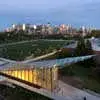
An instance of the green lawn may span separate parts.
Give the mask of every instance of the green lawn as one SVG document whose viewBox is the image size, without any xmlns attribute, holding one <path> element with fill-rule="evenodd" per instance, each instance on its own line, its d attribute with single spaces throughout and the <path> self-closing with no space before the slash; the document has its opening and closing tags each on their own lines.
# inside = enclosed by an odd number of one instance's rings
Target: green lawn
<svg viewBox="0 0 100 100">
<path fill-rule="evenodd" d="M 90 68 L 82 68 L 81 66 L 77 66 L 79 67 L 74 68 L 74 72 L 75 76 L 80 78 L 83 82 L 84 86 L 83 87 L 87 89 L 89 89 L 96 92 L 100 93 L 100 80 L 95 79 L 95 78 L 89 75 L 91 72 Z"/>
<path fill-rule="evenodd" d="M 62 69 L 61 70 L 61 74 L 62 72 L 61 76 L 67 77 L 68 76 L 72 77 L 71 80 L 74 76 L 76 79 L 80 79 L 80 81 L 78 82 L 73 81 L 76 83 L 79 83 L 80 84 L 79 87 L 81 85 L 82 88 L 89 89 L 95 92 L 100 93 L 100 79 L 96 78 L 95 78 L 91 75 L 92 73 L 92 68 L 91 67 L 87 67 L 83 64 L 84 65 L 80 64 L 76 63 L 78 64 L 74 64 L 69 66 Z M 71 86 L 72 85 L 74 86 L 77 84 L 74 85 L 72 82 Z"/>
<path fill-rule="evenodd" d="M 54 41 L 42 40 L 37 40 L 35 41 L 30 41 L 26 43 L 22 43 L 14 45 L 7 45 L 1 48 L 0 49 L 0 56 L 6 58 L 16 60 L 23 60 L 27 57 L 30 56 L 34 57 L 33 58 L 47 53 L 51 52 L 55 49 L 57 49 L 64 46 L 65 45 L 69 45 L 67 44 L 71 43 L 65 40 L 61 41 L 57 40 L 59 41 L 56 41 L 52 40 Z"/>
</svg>

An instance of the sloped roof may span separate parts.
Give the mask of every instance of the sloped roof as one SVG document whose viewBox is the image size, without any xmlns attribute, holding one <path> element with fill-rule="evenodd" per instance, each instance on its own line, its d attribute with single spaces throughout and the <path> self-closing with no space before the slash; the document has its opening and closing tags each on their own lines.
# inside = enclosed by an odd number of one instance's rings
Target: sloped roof
<svg viewBox="0 0 100 100">
<path fill-rule="evenodd" d="M 36 61 L 24 63 L 22 62 L 17 63 L 19 62 L 5 62 L 3 65 L 3 61 L 0 66 L 1 71 L 3 69 L 15 69 L 28 68 L 28 69 L 31 68 L 51 68 L 55 66 L 53 65 L 58 66 L 62 68 L 64 65 L 69 65 L 73 63 L 75 63 L 88 59 L 92 58 L 92 57 L 96 55 L 89 55 L 87 56 L 73 57 L 66 58 L 60 59 L 48 60 Z"/>
</svg>

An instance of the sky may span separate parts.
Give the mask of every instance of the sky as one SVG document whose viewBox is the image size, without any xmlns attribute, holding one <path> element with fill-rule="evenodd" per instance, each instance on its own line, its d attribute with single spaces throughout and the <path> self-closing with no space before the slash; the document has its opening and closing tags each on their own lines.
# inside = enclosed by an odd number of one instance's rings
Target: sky
<svg viewBox="0 0 100 100">
<path fill-rule="evenodd" d="M 24 23 L 28 23 L 35 24 L 33 23 L 40 24 L 44 24 L 50 22 L 52 23 L 50 24 L 60 24 L 62 23 L 67 24 L 71 24 L 76 27 L 79 27 L 84 25 L 90 27 L 95 27 L 100 28 L 100 22 L 99 24 L 100 14 L 100 0 L 1 0 L 0 3 L 0 29 L 3 29 L 7 27 L 11 26 L 11 24 L 15 24 L 20 23 L 20 24 Z"/>
</svg>

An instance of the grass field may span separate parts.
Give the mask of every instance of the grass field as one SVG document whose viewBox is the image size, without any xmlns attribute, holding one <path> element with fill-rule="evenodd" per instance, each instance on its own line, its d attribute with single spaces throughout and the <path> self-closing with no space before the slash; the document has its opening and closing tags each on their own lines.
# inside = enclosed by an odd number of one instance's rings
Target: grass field
<svg viewBox="0 0 100 100">
<path fill-rule="evenodd" d="M 58 49 L 64 46 L 65 45 L 67 45 L 71 42 L 64 40 L 55 40 L 57 41 L 53 40 L 33 40 L 35 41 L 30 41 L 25 43 L 21 43 L 9 45 L 4 45 L 4 46 L 0 48 L 0 56 L 6 58 L 16 60 L 20 61 L 18 60 L 23 60 L 30 56 L 33 58 L 35 57 L 49 53 L 56 49 Z"/>
<path fill-rule="evenodd" d="M 61 71 L 62 74 L 61 75 L 63 78 L 60 79 L 66 82 L 66 83 L 74 86 L 75 87 L 83 89 L 88 89 L 98 93 L 100 93 L 100 79 L 97 78 L 92 76 L 92 69 L 93 65 L 92 68 L 90 64 L 90 66 L 85 66 L 83 63 L 83 65 L 78 63 L 76 64 L 70 65 L 67 67 L 66 67 L 63 69 Z"/>
</svg>

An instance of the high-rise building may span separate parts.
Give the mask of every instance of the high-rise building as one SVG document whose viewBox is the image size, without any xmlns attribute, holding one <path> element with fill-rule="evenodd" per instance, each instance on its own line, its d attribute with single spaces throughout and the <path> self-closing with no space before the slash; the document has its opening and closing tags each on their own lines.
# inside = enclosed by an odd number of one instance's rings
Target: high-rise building
<svg viewBox="0 0 100 100">
<path fill-rule="evenodd" d="M 26 25 L 24 23 L 22 26 L 23 31 L 27 30 L 26 29 Z"/>
<path fill-rule="evenodd" d="M 15 29 L 16 25 L 14 24 L 13 23 L 12 28 Z"/>
</svg>

